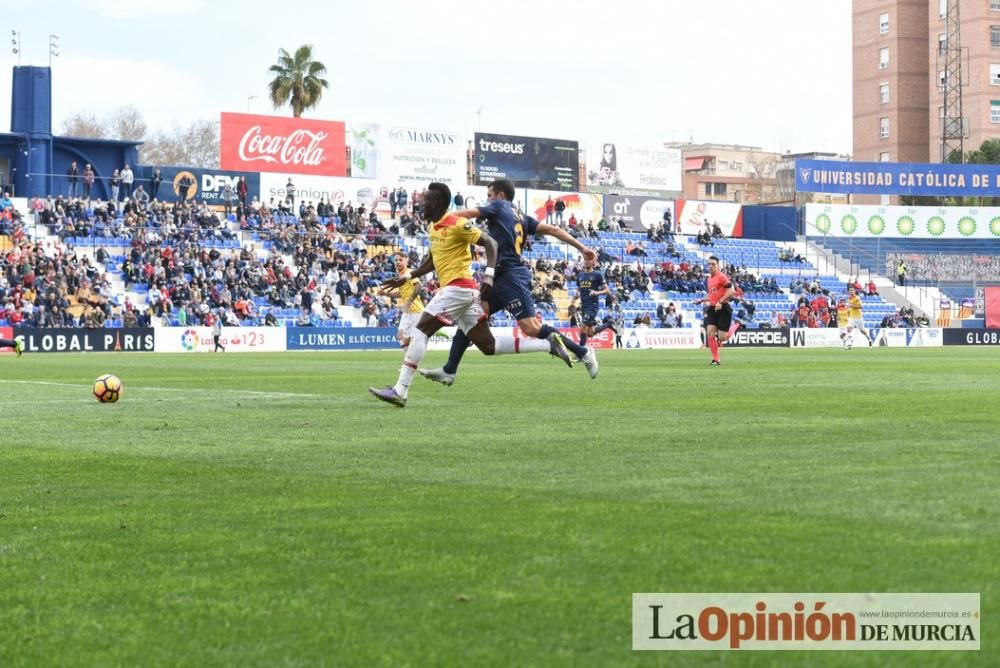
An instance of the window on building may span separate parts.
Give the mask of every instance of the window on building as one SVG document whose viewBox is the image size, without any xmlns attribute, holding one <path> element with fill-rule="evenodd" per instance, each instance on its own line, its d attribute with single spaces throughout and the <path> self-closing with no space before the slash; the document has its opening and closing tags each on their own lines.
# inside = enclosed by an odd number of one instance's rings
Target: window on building
<svg viewBox="0 0 1000 668">
<path fill-rule="evenodd" d="M 879 96 L 880 104 L 888 104 L 890 100 L 890 95 L 889 84 L 886 82 L 884 82 L 879 84 Z"/>
<path fill-rule="evenodd" d="M 947 45 L 947 33 L 940 33 L 938 39 L 938 50 L 939 54 L 943 55 L 947 53 L 948 46 Z"/>
<path fill-rule="evenodd" d="M 889 117 L 881 117 L 880 120 L 880 137 L 883 139 L 887 139 L 890 135 Z"/>
<path fill-rule="evenodd" d="M 947 81 L 947 74 L 945 70 L 938 70 L 938 85 L 939 91 L 944 91 Z"/>
<path fill-rule="evenodd" d="M 990 123 L 1000 123 L 1000 100 L 991 100 L 990 111 Z"/>
<path fill-rule="evenodd" d="M 887 69 L 889 66 L 889 47 L 882 47 L 879 51 L 879 69 Z"/>
<path fill-rule="evenodd" d="M 947 14 L 948 0 L 939 0 L 939 18 L 945 18 Z"/>
<path fill-rule="evenodd" d="M 1000 25 L 990 25 L 990 46 L 994 48 L 1000 48 Z"/>
<path fill-rule="evenodd" d="M 885 35 L 889 33 L 889 13 L 883 13 L 879 15 L 879 28 L 880 34 Z"/>
<path fill-rule="evenodd" d="M 991 85 L 1000 85 L 1000 64 L 990 64 L 990 81 Z"/>
<path fill-rule="evenodd" d="M 705 182 L 705 192 L 706 196 L 723 197 L 727 195 L 727 183 L 719 183 Z"/>
<path fill-rule="evenodd" d="M 879 155 L 879 162 L 890 162 L 890 152 L 880 152 Z"/>
<path fill-rule="evenodd" d="M 1000 11 L 1000 0 L 990 0 L 990 5 L 989 7 L 990 11 Z"/>
<path fill-rule="evenodd" d="M 731 169 L 735 171 L 742 171 L 743 167 L 742 162 L 733 161 L 731 164 Z"/>
</svg>

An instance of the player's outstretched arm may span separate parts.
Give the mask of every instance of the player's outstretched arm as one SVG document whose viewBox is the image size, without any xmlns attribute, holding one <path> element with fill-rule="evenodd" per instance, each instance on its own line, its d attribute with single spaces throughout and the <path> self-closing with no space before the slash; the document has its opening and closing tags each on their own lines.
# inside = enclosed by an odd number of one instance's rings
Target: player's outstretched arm
<svg viewBox="0 0 1000 668">
<path fill-rule="evenodd" d="M 594 261 L 596 262 L 597 258 L 596 252 L 581 243 L 566 231 L 558 227 L 543 223 L 538 223 L 537 229 L 537 233 L 540 234 L 554 237 L 576 248 L 583 256 L 585 260 Z"/>
<path fill-rule="evenodd" d="M 469 219 L 474 220 L 482 216 L 478 208 L 471 209 L 465 209 L 453 212 L 452 215 Z"/>
<path fill-rule="evenodd" d="M 390 290 L 399 288 L 409 280 L 432 272 L 434 269 L 432 254 L 428 253 L 419 267 L 411 272 L 406 272 L 403 274 L 384 281 L 381 285 L 383 289 Z"/>
</svg>

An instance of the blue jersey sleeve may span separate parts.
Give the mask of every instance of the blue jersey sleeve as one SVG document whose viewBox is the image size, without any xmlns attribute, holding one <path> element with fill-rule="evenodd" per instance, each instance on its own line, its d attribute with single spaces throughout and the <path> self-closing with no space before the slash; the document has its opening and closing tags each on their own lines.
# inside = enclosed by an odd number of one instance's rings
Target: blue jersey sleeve
<svg viewBox="0 0 1000 668">
<path fill-rule="evenodd" d="M 477 207 L 481 217 L 488 218 L 496 218 L 501 212 L 501 200 L 495 200 L 482 206 Z"/>
<path fill-rule="evenodd" d="M 521 222 L 526 237 L 531 237 L 536 235 L 539 223 L 537 220 L 530 216 L 524 215 Z"/>
</svg>

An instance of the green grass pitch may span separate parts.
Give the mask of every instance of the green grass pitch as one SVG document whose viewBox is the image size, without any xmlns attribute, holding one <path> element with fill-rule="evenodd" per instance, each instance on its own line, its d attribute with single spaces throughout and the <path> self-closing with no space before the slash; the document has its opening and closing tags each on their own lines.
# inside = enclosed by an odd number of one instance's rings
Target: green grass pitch
<svg viewBox="0 0 1000 668">
<path fill-rule="evenodd" d="M 405 410 L 377 402 L 366 387 L 394 383 L 402 353 L 295 353 L 250 355 L 42 354 L 0 357 L 0 666 L 661 666 L 665 665 L 990 666 L 1000 661 L 1000 454 L 1000 352 L 996 349 L 857 349 L 851 350 L 723 350 L 724 367 L 709 368 L 707 351 L 627 351 L 603 353 L 597 381 L 544 355 L 487 359 L 470 352 L 454 388 L 416 378 Z M 631 652 L 631 593 L 668 592 L 981 592 L 983 609 L 981 652 L 641 653 Z M 126 388 L 119 404 L 101 406 L 90 394 L 91 381 L 103 373 L 117 373 Z M 445 353 L 433 351 L 424 362 L 439 365 Z"/>
</svg>

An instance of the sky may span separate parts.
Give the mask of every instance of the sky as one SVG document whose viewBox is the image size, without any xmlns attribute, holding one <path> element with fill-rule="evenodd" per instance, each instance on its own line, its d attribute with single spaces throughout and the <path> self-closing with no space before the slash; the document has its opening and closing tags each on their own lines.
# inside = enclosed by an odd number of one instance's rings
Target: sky
<svg viewBox="0 0 1000 668">
<path fill-rule="evenodd" d="M 49 34 L 59 34 L 59 55 L 53 59 L 53 130 L 58 134 L 66 117 L 81 110 L 103 115 L 127 104 L 138 108 L 152 131 L 218 118 L 221 111 L 292 115 L 287 107 L 276 112 L 267 95 L 268 67 L 276 62 L 279 47 L 291 52 L 303 44 L 314 44 L 314 57 L 327 65 L 330 87 L 308 117 L 363 123 L 384 123 L 459 131 L 470 137 L 476 131 L 577 140 L 584 146 L 601 140 L 651 145 L 674 140 L 758 146 L 766 150 L 851 153 L 851 21 L 849 0 L 617 0 L 507 0 L 503 2 L 371 0 L 308 2 L 174 0 L 138 2 L 131 0 L 0 0 L 0 26 L 8 46 L 0 51 L 0 88 L 9 100 L 12 67 L 19 63 L 10 48 L 11 30 L 21 31 L 22 65 L 48 65 Z M 0 104 L 0 129 L 10 130 L 10 104 Z"/>
</svg>

